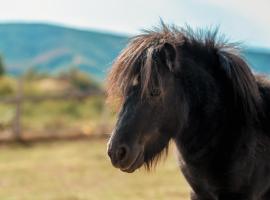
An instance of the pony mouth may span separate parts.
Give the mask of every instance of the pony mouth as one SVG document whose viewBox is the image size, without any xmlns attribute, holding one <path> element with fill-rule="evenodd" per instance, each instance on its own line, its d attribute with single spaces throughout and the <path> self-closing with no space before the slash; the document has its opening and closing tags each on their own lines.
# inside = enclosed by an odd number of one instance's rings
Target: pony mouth
<svg viewBox="0 0 270 200">
<path fill-rule="evenodd" d="M 121 171 L 128 173 L 132 173 L 143 165 L 144 161 L 144 158 L 143 151 L 141 151 L 130 165 L 126 167 L 120 168 Z"/>
</svg>

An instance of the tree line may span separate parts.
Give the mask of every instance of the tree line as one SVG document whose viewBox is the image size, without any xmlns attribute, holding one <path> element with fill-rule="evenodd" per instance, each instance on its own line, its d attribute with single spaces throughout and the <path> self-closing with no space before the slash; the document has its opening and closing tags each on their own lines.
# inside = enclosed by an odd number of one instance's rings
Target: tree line
<svg viewBox="0 0 270 200">
<path fill-rule="evenodd" d="M 2 55 L 0 55 L 0 76 L 4 75 L 5 71 L 5 66 L 4 59 Z"/>
</svg>

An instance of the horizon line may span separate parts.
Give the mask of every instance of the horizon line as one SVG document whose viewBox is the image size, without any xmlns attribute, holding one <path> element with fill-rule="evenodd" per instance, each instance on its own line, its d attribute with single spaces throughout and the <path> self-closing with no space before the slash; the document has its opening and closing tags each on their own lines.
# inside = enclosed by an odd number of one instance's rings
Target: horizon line
<svg viewBox="0 0 270 200">
<path fill-rule="evenodd" d="M 72 30 L 88 32 L 96 32 L 102 34 L 107 34 L 112 35 L 118 37 L 125 37 L 129 38 L 135 35 L 137 33 L 132 33 L 116 31 L 115 30 L 98 28 L 92 27 L 78 26 L 64 23 L 60 22 L 56 22 L 47 20 L 0 20 L 0 25 L 16 24 L 33 25 L 45 25 L 57 27 L 64 28 Z M 270 45 L 269 47 L 257 45 L 252 45 L 244 43 L 243 45 L 244 49 L 253 50 L 258 50 L 261 52 L 263 52 L 270 53 Z M 139 33 L 142 30 L 138 30 Z"/>
</svg>

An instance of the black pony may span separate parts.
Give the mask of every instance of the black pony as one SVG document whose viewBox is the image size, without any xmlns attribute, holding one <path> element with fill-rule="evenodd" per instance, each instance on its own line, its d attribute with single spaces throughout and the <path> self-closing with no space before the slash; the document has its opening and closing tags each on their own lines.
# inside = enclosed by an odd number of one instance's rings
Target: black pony
<svg viewBox="0 0 270 200">
<path fill-rule="evenodd" d="M 189 28 L 181 29 L 164 25 L 160 28 L 134 37 L 116 60 L 108 77 L 108 95 L 111 100 L 117 100 L 121 107 L 117 123 L 108 146 L 108 153 L 114 166 L 126 172 L 132 172 L 144 165 L 149 169 L 167 149 L 169 142 L 174 141 L 181 156 L 180 162 L 182 171 L 193 190 L 190 199 L 197 200 L 270 200 L 270 85 L 265 77 L 253 75 L 247 64 L 239 54 L 235 45 L 228 43 L 221 37 L 217 37 L 217 31 L 193 31 Z"/>
</svg>

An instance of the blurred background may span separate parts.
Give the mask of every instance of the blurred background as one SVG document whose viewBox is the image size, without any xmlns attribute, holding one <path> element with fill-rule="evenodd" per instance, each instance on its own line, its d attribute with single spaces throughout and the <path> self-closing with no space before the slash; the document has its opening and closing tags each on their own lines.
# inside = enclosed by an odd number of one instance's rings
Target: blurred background
<svg viewBox="0 0 270 200">
<path fill-rule="evenodd" d="M 117 0 L 111 1 L 97 0 L 10 0 L 1 3 L 0 14 L 0 172 L 0 199 L 9 200 L 101 200 L 106 199 L 115 200 L 128 199 L 133 200 L 148 199 L 188 199 L 189 189 L 179 171 L 173 145 L 166 162 L 161 162 L 153 172 L 148 173 L 143 169 L 131 174 L 125 174 L 112 167 L 106 153 L 106 144 L 117 115 L 116 111 L 105 103 L 104 80 L 113 61 L 132 36 L 140 33 L 141 29 L 157 26 L 161 17 L 165 23 L 181 26 L 187 24 L 194 28 L 219 26 L 220 31 L 233 41 L 242 43 L 242 52 L 255 72 L 268 74 L 270 70 L 270 16 L 268 11 L 270 4 L 268 0 L 228 0 L 224 1 L 206 0 L 153 0 L 143 1 Z"/>
</svg>

